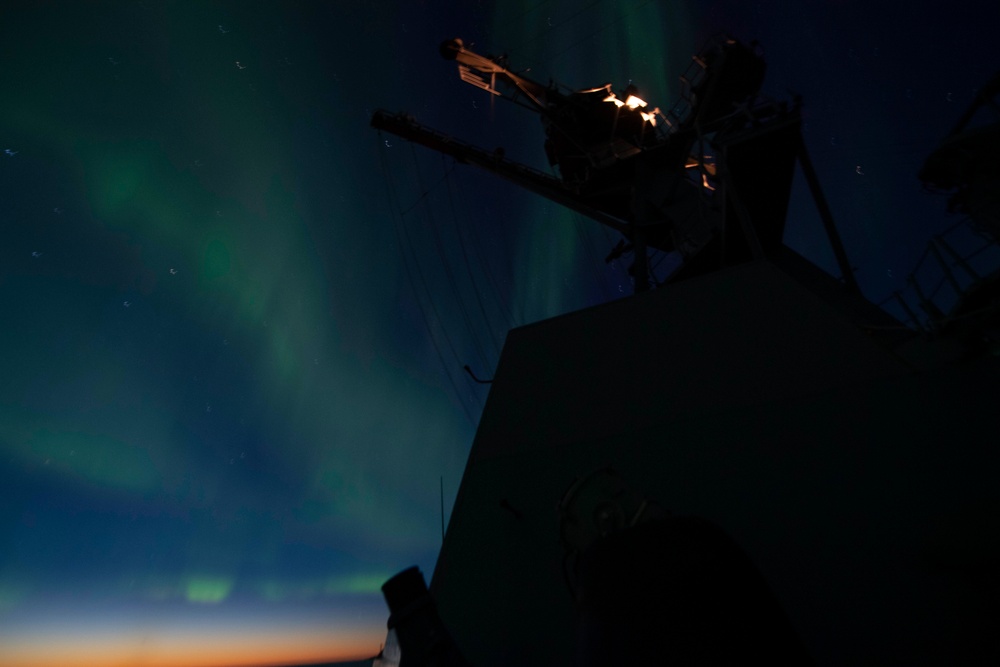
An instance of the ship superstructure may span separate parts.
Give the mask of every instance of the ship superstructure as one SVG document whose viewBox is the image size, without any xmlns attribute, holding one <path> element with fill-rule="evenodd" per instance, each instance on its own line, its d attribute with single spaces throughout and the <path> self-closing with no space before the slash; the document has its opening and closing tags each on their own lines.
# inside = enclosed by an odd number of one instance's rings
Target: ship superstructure
<svg viewBox="0 0 1000 667">
<path fill-rule="evenodd" d="M 752 47 L 721 37 L 694 58 L 679 102 L 666 111 L 650 109 L 634 90 L 616 93 L 608 86 L 566 93 L 510 73 L 505 59 L 478 57 L 454 39 L 441 45 L 444 56 L 457 62 L 464 81 L 532 108 L 543 118 L 549 159 L 559 175 L 544 174 L 420 125 L 411 117 L 378 112 L 372 124 L 500 175 L 619 231 L 624 239 L 612 252 L 632 254 L 636 295 L 509 331 L 430 586 L 430 594 L 462 655 L 474 665 L 588 665 L 581 649 L 578 557 L 591 545 L 636 527 L 652 507 L 675 516 L 704 518 L 726 531 L 759 570 L 811 658 L 819 664 L 920 664 L 998 662 L 996 601 L 1000 593 L 1000 465 L 996 419 L 1000 396 L 1000 315 L 997 267 L 988 272 L 940 236 L 927 251 L 957 294 L 945 308 L 915 276 L 911 294 L 890 297 L 908 317 L 896 318 L 861 296 L 800 134 L 800 100 L 777 102 L 759 97 L 765 64 Z M 970 133 L 962 122 L 921 174 L 924 180 L 955 191 L 955 205 L 968 215 L 960 225 L 981 237 L 980 260 L 996 250 L 998 123 Z M 794 164 L 804 173 L 841 272 L 831 277 L 782 241 Z M 668 664 L 672 649 L 653 633 L 620 637 L 620 664 Z M 663 280 L 650 280 L 646 248 L 679 253 L 680 267 Z M 607 577 L 653 570 L 638 550 Z M 684 580 L 684 570 L 665 560 L 654 576 Z M 994 106 L 1000 86 L 992 84 L 979 93 L 978 107 Z"/>
</svg>

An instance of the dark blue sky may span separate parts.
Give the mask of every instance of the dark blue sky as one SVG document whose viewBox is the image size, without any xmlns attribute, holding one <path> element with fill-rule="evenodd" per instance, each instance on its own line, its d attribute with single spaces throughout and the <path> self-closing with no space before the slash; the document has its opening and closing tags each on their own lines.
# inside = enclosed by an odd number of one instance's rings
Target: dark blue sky
<svg viewBox="0 0 1000 667">
<path fill-rule="evenodd" d="M 277 662 L 375 653 L 384 634 L 386 613 L 378 588 L 388 576 L 414 563 L 430 575 L 440 543 L 439 483 L 449 513 L 487 390 L 469 380 L 463 364 L 489 378 L 508 328 L 629 294 L 624 266 L 603 264 L 615 236 L 529 194 L 369 128 L 374 109 L 407 110 L 423 123 L 538 167 L 546 167 L 538 118 L 464 84 L 436 51 L 440 40 L 458 35 L 479 52 L 508 53 L 512 67 L 575 87 L 636 82 L 653 104 L 668 106 L 678 94 L 677 77 L 706 38 L 721 31 L 762 44 L 768 65 L 765 95 L 803 95 L 806 140 L 864 293 L 877 301 L 901 287 L 930 236 L 950 224 L 943 197 L 923 193 L 915 172 L 1000 63 L 994 32 L 1000 10 L 979 2 L 710 2 L 529 0 L 524 2 L 159 3 L 6 3 L 0 11 L 0 227 L 0 310 L 5 318 L 0 344 L 0 657 L 3 664 L 74 664 L 67 655 L 168 665 L 194 664 L 179 646 L 194 646 L 205 665 L 244 660 L 236 645 Z M 787 242 L 827 269 L 835 266 L 805 187 L 796 180 Z"/>
</svg>

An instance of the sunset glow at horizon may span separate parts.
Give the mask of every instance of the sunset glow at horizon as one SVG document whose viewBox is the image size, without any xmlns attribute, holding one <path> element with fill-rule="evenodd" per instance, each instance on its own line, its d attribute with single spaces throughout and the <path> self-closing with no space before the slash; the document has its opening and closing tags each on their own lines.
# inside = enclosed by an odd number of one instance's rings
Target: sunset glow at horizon
<svg viewBox="0 0 1000 667">
<path fill-rule="evenodd" d="M 333 610 L 315 614 L 315 619 L 299 615 L 301 623 L 289 623 L 288 614 L 258 615 L 223 612 L 216 618 L 211 614 L 182 617 L 180 613 L 166 618 L 148 613 L 102 615 L 80 610 L 46 620 L 38 619 L 22 628 L 4 628 L 0 633 L 0 663 L 6 667 L 195 667 L 264 667 L 366 659 L 377 654 L 385 639 L 385 633 L 366 616 L 355 619 L 333 617 Z"/>
</svg>

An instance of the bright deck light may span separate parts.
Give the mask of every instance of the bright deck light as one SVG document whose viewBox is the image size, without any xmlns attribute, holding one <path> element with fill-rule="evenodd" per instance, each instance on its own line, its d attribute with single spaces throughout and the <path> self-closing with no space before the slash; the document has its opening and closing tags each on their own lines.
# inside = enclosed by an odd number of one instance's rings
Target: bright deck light
<svg viewBox="0 0 1000 667">
<path fill-rule="evenodd" d="M 634 110 L 638 107 L 646 107 L 647 103 L 639 97 L 630 94 L 625 101 L 625 105 Z"/>
</svg>

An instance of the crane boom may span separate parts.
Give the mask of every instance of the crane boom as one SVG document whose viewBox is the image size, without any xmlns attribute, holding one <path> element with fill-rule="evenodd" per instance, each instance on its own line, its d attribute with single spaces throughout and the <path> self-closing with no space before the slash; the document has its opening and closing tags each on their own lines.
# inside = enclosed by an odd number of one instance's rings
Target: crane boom
<svg viewBox="0 0 1000 667">
<path fill-rule="evenodd" d="M 371 125 L 401 138 L 421 145 L 451 157 L 460 162 L 485 169 L 503 178 L 611 228 L 629 237 L 630 233 L 629 221 L 613 216 L 590 205 L 559 179 L 533 168 L 506 158 L 501 149 L 491 152 L 459 140 L 420 124 L 406 114 L 395 114 L 379 109 L 372 116 Z"/>
</svg>

